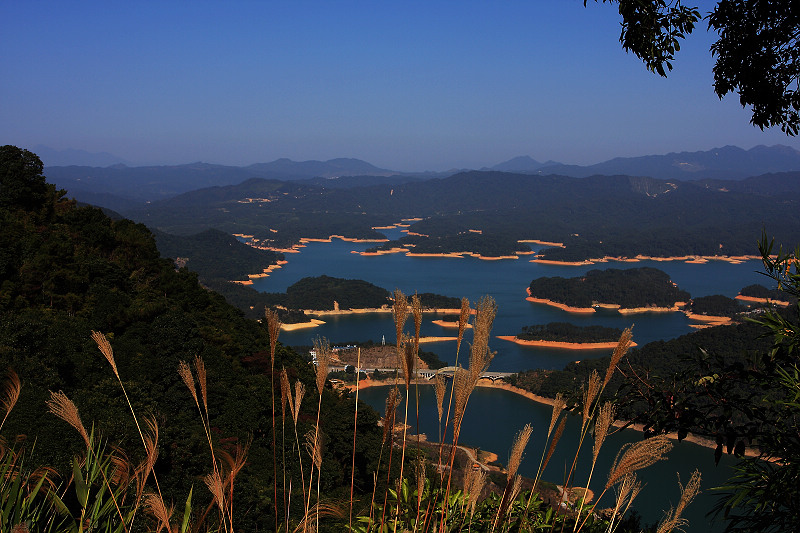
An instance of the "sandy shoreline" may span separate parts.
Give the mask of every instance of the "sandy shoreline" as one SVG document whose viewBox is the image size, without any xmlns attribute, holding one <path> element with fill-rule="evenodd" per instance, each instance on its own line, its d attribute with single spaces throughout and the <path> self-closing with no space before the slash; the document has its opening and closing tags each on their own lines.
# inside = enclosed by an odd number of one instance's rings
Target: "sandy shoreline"
<svg viewBox="0 0 800 533">
<path fill-rule="evenodd" d="M 552 301 L 547 299 L 539 298 L 529 296 L 525 299 L 530 302 L 543 304 L 558 308 L 567 312 L 579 314 L 586 314 L 595 313 L 596 309 L 590 307 L 588 308 L 578 308 Z"/>
<path fill-rule="evenodd" d="M 743 301 L 750 302 L 768 304 L 772 304 L 781 307 L 788 307 L 790 304 L 790 302 L 778 300 L 774 300 L 767 298 L 762 298 L 746 296 L 740 294 L 735 297 L 735 299 Z"/>
<path fill-rule="evenodd" d="M 608 349 L 612 349 L 616 348 L 618 341 L 583 343 L 537 340 L 528 340 L 520 339 L 514 336 L 496 336 L 496 338 L 516 343 L 523 346 L 544 347 L 572 350 L 585 350 Z M 637 346 L 632 341 L 631 346 Z"/>
<path fill-rule="evenodd" d="M 369 308 L 357 309 L 335 310 L 301 310 L 306 315 L 314 315 L 318 316 L 333 315 L 341 315 L 362 314 L 379 313 L 384 314 L 393 312 L 388 306 L 383 308 Z M 310 318 L 308 321 L 281 325 L 282 331 L 292 331 L 300 329 L 311 328 L 325 324 L 325 321 L 313 318 Z M 460 309 L 447 309 L 430 308 L 423 309 L 423 313 L 452 314 L 460 314 Z M 426 337 L 420 339 L 420 342 L 438 342 L 448 340 L 455 340 L 455 337 Z M 458 322 L 451 322 L 435 320 L 431 322 L 447 327 L 451 327 L 443 324 L 455 324 L 454 327 L 458 327 Z"/>
<path fill-rule="evenodd" d="M 294 323 L 290 324 L 281 324 L 281 331 L 294 331 L 300 329 L 313 328 L 326 323 L 321 320 L 313 319 L 307 322 Z"/>
<path fill-rule="evenodd" d="M 649 307 L 623 308 L 616 304 L 597 304 L 593 307 L 584 308 L 578 307 L 574 307 L 547 299 L 542 298 L 538 298 L 531 296 L 530 286 L 525 288 L 528 295 L 525 300 L 535 303 L 539 303 L 555 307 L 570 313 L 583 314 L 595 313 L 597 308 L 610 309 L 615 310 L 623 315 L 645 313 L 663 313 L 680 311 L 686 302 L 677 302 L 671 307 Z"/>
<path fill-rule="evenodd" d="M 761 259 L 761 257 L 753 255 L 737 256 L 678 256 L 662 257 L 642 255 L 638 255 L 632 258 L 626 257 L 615 257 L 607 256 L 600 258 L 592 258 L 579 261 L 564 261 L 541 259 L 532 259 L 531 262 L 544 264 L 568 266 L 575 266 L 590 265 L 598 263 L 611 262 L 630 262 L 653 261 L 659 262 L 674 261 L 681 261 L 690 264 L 703 264 L 712 261 L 721 261 L 728 262 L 732 264 L 740 264 L 747 261 Z M 532 241 L 518 241 L 521 242 L 534 242 Z"/>
<path fill-rule="evenodd" d="M 726 325 L 732 323 L 732 318 L 728 317 L 696 314 L 688 312 L 685 312 L 686 316 L 691 320 L 702 322 L 708 325 Z"/>
<path fill-rule="evenodd" d="M 458 321 L 434 320 L 433 319 L 432 323 L 440 326 L 446 328 L 458 329 L 459 325 Z M 472 325 L 467 323 L 465 326 L 466 329 L 471 329 Z"/>
</svg>

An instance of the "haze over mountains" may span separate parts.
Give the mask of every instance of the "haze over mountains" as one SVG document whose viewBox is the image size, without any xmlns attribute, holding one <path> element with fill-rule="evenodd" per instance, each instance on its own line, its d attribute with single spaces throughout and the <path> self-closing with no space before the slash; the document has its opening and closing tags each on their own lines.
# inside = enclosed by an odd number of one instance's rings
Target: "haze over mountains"
<svg viewBox="0 0 800 533">
<path fill-rule="evenodd" d="M 266 163 L 259 163 L 243 167 L 220 165 L 199 162 L 179 165 L 129 167 L 110 154 L 91 154 L 81 151 L 55 151 L 37 146 L 47 167 L 47 176 L 54 183 L 82 201 L 123 209 L 139 203 L 159 200 L 204 187 L 235 185 L 251 178 L 283 180 L 310 180 L 309 184 L 340 188 L 382 184 L 398 184 L 420 179 L 449 176 L 462 171 L 411 173 L 380 168 L 359 159 L 341 158 L 324 161 L 295 162 L 285 158 Z M 771 147 L 757 146 L 749 150 L 728 146 L 707 151 L 674 153 L 615 159 L 589 166 L 572 165 L 549 161 L 542 163 L 528 156 L 520 156 L 483 170 L 545 175 L 554 174 L 571 177 L 587 177 L 593 175 L 627 175 L 679 180 L 695 180 L 712 179 L 735 180 L 768 173 L 800 170 L 800 152 L 788 146 L 776 145 Z M 84 165 L 53 165 L 51 161 L 87 161 Z"/>
</svg>

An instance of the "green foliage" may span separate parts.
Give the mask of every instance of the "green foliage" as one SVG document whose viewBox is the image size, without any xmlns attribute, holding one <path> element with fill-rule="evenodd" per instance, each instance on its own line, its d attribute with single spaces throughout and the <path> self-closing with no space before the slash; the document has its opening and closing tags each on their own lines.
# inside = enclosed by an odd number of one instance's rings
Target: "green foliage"
<svg viewBox="0 0 800 533">
<path fill-rule="evenodd" d="M 534 325 L 523 327 L 521 333 L 517 335 L 517 338 L 525 340 L 539 340 L 563 342 L 590 343 L 609 342 L 616 342 L 622 333 L 622 329 L 594 325 L 582 327 L 568 323 L 558 322 L 552 322 L 545 325 Z"/>
<path fill-rule="evenodd" d="M 761 129 L 779 125 L 786 135 L 796 135 L 800 129 L 800 94 L 797 83 L 800 72 L 800 52 L 798 48 L 798 35 L 800 12 L 796 2 L 735 0 L 719 0 L 707 17 L 709 30 L 715 30 L 720 38 L 711 46 L 712 55 L 716 57 L 714 69 L 714 91 L 721 98 L 732 91 L 738 93 L 741 105 L 752 107 L 751 123 Z M 701 20 L 698 8 L 663 0 L 602 0 L 617 5 L 622 18 L 620 40 L 624 50 L 632 52 L 644 62 L 648 70 L 664 76 L 671 71 L 675 53 L 680 50 L 680 41 L 693 31 L 695 24 Z"/>
<path fill-rule="evenodd" d="M 744 306 L 740 304 L 737 300 L 720 295 L 710 295 L 701 297 L 693 298 L 688 306 L 692 313 L 714 316 L 719 316 L 732 317 L 745 310 Z"/>
<path fill-rule="evenodd" d="M 583 276 L 574 278 L 544 277 L 533 280 L 529 286 L 531 297 L 542 298 L 576 307 L 589 307 L 597 303 L 608 304 L 617 304 L 624 308 L 647 307 L 651 306 L 670 307 L 680 301 L 687 301 L 690 297 L 688 293 L 677 288 L 671 281 L 668 275 L 662 271 L 650 267 L 623 269 L 591 270 Z"/>
<path fill-rule="evenodd" d="M 198 274 L 201 280 L 215 279 L 232 280 L 246 280 L 248 275 L 261 273 L 267 267 L 283 259 L 283 254 L 266 250 L 260 250 L 238 241 L 235 237 L 215 229 L 209 229 L 196 235 L 184 236 L 176 236 L 157 231 L 153 232 L 161 256 L 174 259 L 181 258 L 185 260 L 185 266 Z"/>
<path fill-rule="evenodd" d="M 632 52 L 644 62 L 648 70 L 665 77 L 667 71 L 671 71 L 675 53 L 680 50 L 680 41 L 693 31 L 695 25 L 700 19 L 700 13 L 696 8 L 662 0 L 647 1 L 625 0 L 607 0 L 612 4 L 616 3 L 622 18 L 620 40 L 624 50 Z M 584 0 L 585 6 L 588 0 Z"/>
<path fill-rule="evenodd" d="M 777 289 L 770 289 L 759 284 L 755 284 L 742 288 L 739 292 L 743 296 L 768 299 L 778 301 L 788 301 L 792 302 L 796 300 L 792 295 Z"/>
<path fill-rule="evenodd" d="M 316 277 L 306 277 L 288 287 L 285 294 L 275 293 L 270 293 L 267 297 L 273 305 L 279 305 L 293 309 L 334 310 L 334 302 L 338 303 L 339 309 L 379 308 L 390 303 L 389 298 L 389 291 L 362 280 L 336 278 L 324 275 Z"/>
<path fill-rule="evenodd" d="M 43 531 L 51 530 L 53 523 L 46 524 L 50 507 L 46 498 L 49 486 L 53 481 L 47 477 L 51 473 L 45 470 L 34 471 L 25 464 L 25 448 L 7 448 L 5 443 L 0 441 L 0 494 L 2 498 L 0 505 L 0 531 L 11 531 L 14 526 L 21 524 L 25 525 L 28 530 Z"/>
<path fill-rule="evenodd" d="M 720 39 L 710 48 L 717 59 L 714 69 L 714 90 L 721 97 L 731 92 L 738 92 L 741 106 L 752 106 L 751 123 L 762 129 L 778 125 L 788 135 L 797 135 L 800 125 L 800 94 L 797 83 L 800 72 L 800 51 L 798 47 L 798 31 L 800 27 L 800 8 L 797 3 L 772 0 L 755 2 L 744 0 L 721 0 L 708 18 L 710 28 L 718 32 Z"/>
<path fill-rule="evenodd" d="M 26 434 L 37 449 L 25 461 L 32 468 L 47 464 L 69 479 L 75 458 L 87 449 L 78 435 L 65 429 L 44 408 L 50 391 L 62 391 L 74 400 L 85 420 L 95 421 L 105 440 L 126 449 L 132 463 L 139 463 L 143 453 L 138 433 L 113 371 L 90 338 L 92 330 L 106 333 L 114 349 L 116 366 L 135 411 L 142 416 L 155 416 L 160 425 L 159 453 L 155 468 L 166 501 L 184 502 L 192 486 L 202 486 L 211 464 L 207 441 L 190 396 L 177 371 L 179 362 L 203 358 L 208 376 L 208 408 L 213 448 L 231 453 L 237 445 L 251 441 L 248 461 L 237 479 L 237 497 L 233 520 L 244 530 L 263 529 L 274 521 L 271 401 L 273 386 L 267 333 L 263 325 L 245 318 L 219 295 L 199 286 L 197 275 L 185 269 L 176 270 L 170 260 L 161 259 L 149 229 L 128 220 L 111 220 L 98 209 L 78 206 L 50 193 L 42 205 L 2 204 L 0 208 L 0 368 L 13 368 L 22 380 L 22 395 L 1 430 L 4 437 Z M 326 439 L 325 460 L 349 465 L 353 436 L 352 402 L 326 389 L 322 431 Z M 299 380 L 312 389 L 313 371 L 296 352 L 278 345 L 275 357 L 275 374 L 285 367 L 292 382 Z M 364 445 L 359 464 L 369 465 L 381 435 L 373 411 L 363 405 L 359 412 L 358 438 Z M 349 471 L 330 469 L 322 477 L 322 489 L 339 495 L 349 482 Z M 303 499 L 296 450 L 286 439 L 294 501 Z M 317 401 L 306 401 L 299 411 L 298 432 L 305 433 Z M 193 514 L 202 513 L 212 499 L 206 489 L 193 492 Z M 371 484 L 371 471 L 365 466 L 359 470 L 358 487 Z M 103 470 L 103 455 L 96 456 L 98 470 L 81 470 L 85 481 Z M 74 520 L 80 514 L 73 505 L 74 491 L 64 502 Z M 12 164 L 0 168 L 0 175 L 17 172 Z M 351 432 L 346 436 L 331 422 Z M 108 492 L 98 507 L 108 505 Z M 341 422 L 349 412 L 350 426 Z M 90 490 L 90 499 L 100 491 Z"/>
<path fill-rule="evenodd" d="M 42 174 L 43 165 L 40 159 L 32 152 L 9 145 L 0 146 L 0 208 L 18 208 L 28 211 L 34 210 L 43 206 L 49 195 L 56 191 L 53 186 L 47 184 Z"/>
</svg>

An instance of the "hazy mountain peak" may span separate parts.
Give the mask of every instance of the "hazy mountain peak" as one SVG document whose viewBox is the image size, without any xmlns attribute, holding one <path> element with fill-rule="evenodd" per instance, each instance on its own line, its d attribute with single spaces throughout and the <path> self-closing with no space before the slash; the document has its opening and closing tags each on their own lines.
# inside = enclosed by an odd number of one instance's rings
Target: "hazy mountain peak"
<svg viewBox="0 0 800 533">
<path fill-rule="evenodd" d="M 89 152 L 84 150 L 74 149 L 57 150 L 43 145 L 38 145 L 33 147 L 32 151 L 37 154 L 45 166 L 77 166 L 106 167 L 117 164 L 127 164 L 128 162 L 121 158 L 107 152 Z"/>
</svg>

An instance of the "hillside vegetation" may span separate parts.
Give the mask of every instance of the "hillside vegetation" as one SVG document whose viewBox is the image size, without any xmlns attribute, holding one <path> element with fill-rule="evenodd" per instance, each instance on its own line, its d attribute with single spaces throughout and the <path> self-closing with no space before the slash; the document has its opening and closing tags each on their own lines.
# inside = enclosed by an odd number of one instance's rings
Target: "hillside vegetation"
<svg viewBox="0 0 800 533">
<path fill-rule="evenodd" d="M 689 293 L 678 288 L 664 271 L 648 267 L 621 269 L 591 270 L 583 276 L 570 278 L 554 277 L 544 277 L 533 280 L 529 287 L 531 297 L 545 299 L 575 307 L 590 307 L 595 304 L 614 304 L 626 308 L 655 307 L 672 307 L 677 302 L 687 302 L 690 297 Z"/>
</svg>

